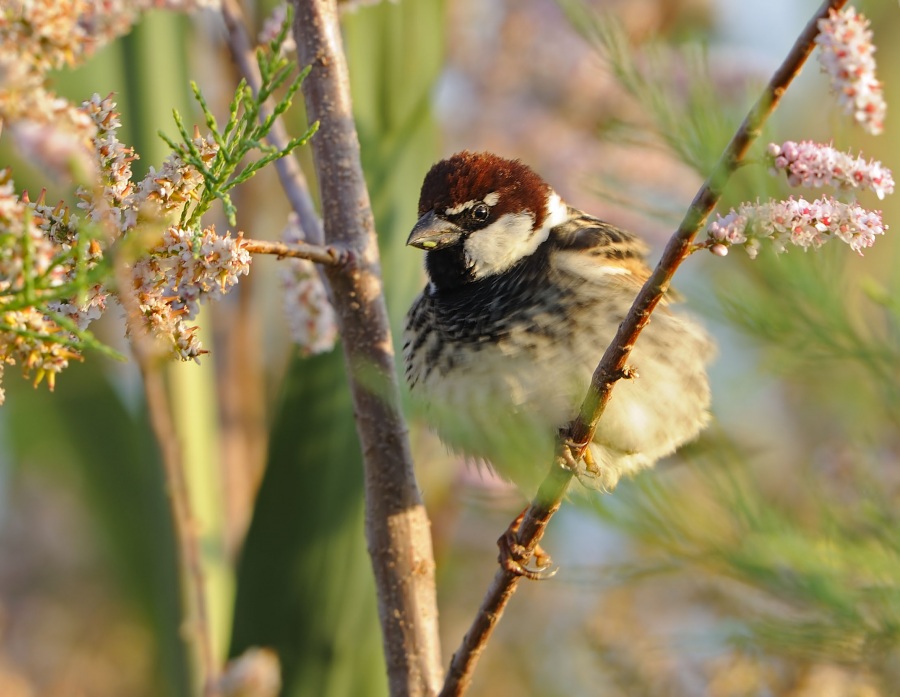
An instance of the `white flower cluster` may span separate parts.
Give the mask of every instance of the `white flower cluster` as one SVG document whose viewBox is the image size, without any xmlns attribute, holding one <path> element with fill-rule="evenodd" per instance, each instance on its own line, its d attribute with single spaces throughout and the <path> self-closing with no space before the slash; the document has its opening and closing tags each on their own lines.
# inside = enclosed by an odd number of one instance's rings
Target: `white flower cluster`
<svg viewBox="0 0 900 697">
<path fill-rule="evenodd" d="M 0 376 L 4 365 L 21 364 L 26 374 L 36 374 L 36 383 L 46 378 L 52 390 L 55 376 L 74 358 L 79 358 L 77 337 L 67 329 L 67 320 L 83 331 L 106 310 L 109 293 L 100 283 L 78 288 L 71 298 L 64 296 L 102 261 L 107 247 L 126 235 L 138 241 L 160 228 L 163 235 L 141 249 L 130 270 L 143 321 L 169 348 L 170 353 L 184 360 L 196 359 L 205 352 L 196 337 L 197 327 L 187 325 L 198 313 L 198 302 L 224 295 L 249 269 L 250 255 L 243 246 L 242 235 L 219 235 L 213 227 L 188 231 L 177 224 L 177 213 L 199 196 L 196 190 L 203 182 L 202 174 L 174 153 L 157 172 L 153 167 L 142 182 L 132 183 L 131 163 L 137 155 L 118 141 L 116 132 L 120 124 L 113 100 L 95 95 L 77 111 L 87 126 L 84 140 L 91 144 L 93 186 L 81 186 L 77 192 L 84 221 L 62 204 L 47 206 L 43 193 L 36 202 L 17 196 L 8 172 L 0 172 Z M 192 143 L 205 161 L 215 158 L 219 149 L 213 139 L 196 133 Z M 9 300 L 20 298 L 27 286 L 38 289 L 37 307 L 10 306 Z"/>
<path fill-rule="evenodd" d="M 196 189 L 204 182 L 202 174 L 175 152 L 169 156 L 158 171 L 152 166 L 143 180 L 132 185 L 130 163 L 135 157 L 132 149 L 123 147 L 114 136 L 119 123 L 114 104 L 109 97 L 101 100 L 96 96 L 83 106 L 98 125 L 97 154 L 102 186 L 98 191 L 81 190 L 82 205 L 95 222 L 106 222 L 113 238 L 139 230 L 141 221 L 154 225 L 162 221 L 166 226 L 160 241 L 150 245 L 132 267 L 133 284 L 144 320 L 158 338 L 170 347 L 173 354 L 183 360 L 197 360 L 205 352 L 196 336 L 197 327 L 187 325 L 199 312 L 199 302 L 223 296 L 237 282 L 238 277 L 249 273 L 250 255 L 242 246 L 242 234 L 219 236 L 213 225 L 198 231 L 187 230 L 175 224 L 176 214 L 188 203 L 197 199 Z M 216 158 L 218 146 L 211 137 L 204 137 L 196 130 L 192 142 L 204 163 Z M 103 206 L 101 215 L 97 215 L 98 203 Z"/>
<path fill-rule="evenodd" d="M 291 338 L 298 346 L 303 355 L 311 355 L 330 351 L 334 346 L 338 334 L 336 318 L 325 288 L 313 263 L 306 259 L 287 259 L 282 274 L 284 289 L 284 307 Z M 283 234 L 284 242 L 291 244 L 304 240 L 296 215 L 291 212 L 288 224 Z"/>
<path fill-rule="evenodd" d="M 196 189 L 203 184 L 203 175 L 194 167 L 186 163 L 178 153 L 171 153 L 158 171 L 152 165 L 145 178 L 138 184 L 137 192 L 131 206 L 140 209 L 149 208 L 146 212 L 152 217 L 161 217 L 170 212 L 179 211 L 188 203 L 197 199 Z M 219 149 L 218 144 L 211 138 L 202 136 L 196 130 L 192 143 L 199 153 L 202 161 L 207 165 L 214 159 Z"/>
<path fill-rule="evenodd" d="M 32 307 L 9 309 L 8 299 L 23 291 L 27 277 L 44 279 L 43 284 L 50 288 L 59 284 L 62 273 L 57 262 L 58 246 L 44 233 L 39 216 L 33 214 L 30 201 L 16 197 L 13 183 L 7 171 L 0 173 L 0 230 L 3 242 L 0 246 L 0 377 L 5 365 L 20 364 L 26 377 L 34 373 L 36 385 L 46 378 L 48 386 L 53 389 L 56 374 L 67 367 L 69 360 L 81 357 L 62 342 L 69 335 L 56 322 Z M 0 404 L 4 396 L 0 388 Z"/>
<path fill-rule="evenodd" d="M 46 204 L 43 192 L 40 198 L 32 206 L 34 223 L 42 233 L 44 244 L 50 244 L 57 259 L 69 257 L 79 243 L 80 235 L 77 229 L 77 217 L 70 214 L 67 208 L 61 203 L 52 208 Z M 79 297 L 48 302 L 48 309 L 63 315 L 75 323 L 79 329 L 83 330 L 100 317 L 105 310 L 109 293 L 102 285 L 96 284 L 83 290 Z M 55 264 L 48 273 L 51 287 L 57 287 L 75 278 L 76 270 L 71 263 Z M 86 265 L 92 269 L 103 257 L 101 245 L 95 240 L 89 240 L 85 256 Z M 23 196 L 23 203 L 29 203 L 27 196 Z"/>
<path fill-rule="evenodd" d="M 183 360 L 198 360 L 200 355 L 206 353 L 196 336 L 197 328 L 186 323 L 197 316 L 200 301 L 222 297 L 238 280 L 240 275 L 248 275 L 251 257 L 242 244 L 242 236 L 218 235 L 212 225 L 197 233 L 173 226 L 165 230 L 162 239 L 133 265 L 132 274 L 142 315 L 154 334 L 169 343 L 173 352 Z"/>
<path fill-rule="evenodd" d="M 764 203 L 744 203 L 724 216 L 719 215 L 709 227 L 710 251 L 724 257 L 731 245 L 743 245 L 751 259 L 756 257 L 760 247 L 760 240 L 767 239 L 772 242 L 776 251 L 784 252 L 789 244 L 806 249 L 819 247 L 831 239 L 837 238 L 858 252 L 873 245 L 876 236 L 884 234 L 887 227 L 883 222 L 880 211 L 870 211 L 856 205 L 844 203 L 827 196 L 810 202 L 802 198 L 796 199 L 792 197 L 785 201 L 770 200 Z"/>
<path fill-rule="evenodd" d="M 833 90 L 838 94 L 840 104 L 864 129 L 875 135 L 883 131 L 887 105 L 883 98 L 882 85 L 876 77 L 875 49 L 868 20 L 850 5 L 838 11 L 830 10 L 828 17 L 818 21 L 819 33 L 815 42 L 821 47 L 818 57 L 823 70 L 829 74 Z"/>
<path fill-rule="evenodd" d="M 137 157 L 133 149 L 118 142 L 116 132 L 121 125 L 111 94 L 102 100 L 97 93 L 81 105 L 81 109 L 96 125 L 96 133 L 92 139 L 98 174 L 96 183 L 91 189 L 79 187 L 76 194 L 80 200 L 78 208 L 84 210 L 89 220 L 100 225 L 108 225 L 113 236 L 117 236 L 134 224 L 133 203 L 131 199 L 133 190 L 131 164 Z"/>
<path fill-rule="evenodd" d="M 786 171 L 788 182 L 791 186 L 805 186 L 818 188 L 826 185 L 844 189 L 870 189 L 881 199 L 894 192 L 894 182 L 891 170 L 883 166 L 881 162 L 876 160 L 866 160 L 861 156 L 854 157 L 831 147 L 810 141 L 787 141 L 780 145 L 772 143 L 767 148 L 772 168 L 776 171 Z"/>
<path fill-rule="evenodd" d="M 77 66 L 95 54 L 98 49 L 117 37 L 127 33 L 145 11 L 162 8 L 186 12 L 219 5 L 217 0 L 4 0 L 0 5 L 0 121 L 4 122 L 20 146 L 31 158 L 46 165 L 57 175 L 65 174 L 73 159 L 80 160 L 84 153 L 83 139 L 91 138 L 92 126 L 84 111 L 47 89 L 45 77 L 48 71 Z"/>
<path fill-rule="evenodd" d="M 95 128 L 85 109 L 76 106 L 47 89 L 47 71 L 77 67 L 110 41 L 129 32 L 144 12 L 160 9 L 186 12 L 219 7 L 219 0 L 4 0 L 0 5 L 0 119 L 27 159 L 34 161 L 61 179 L 71 178 L 74 169 L 76 181 L 93 180 L 94 171 L 79 172 L 91 159 L 86 144 L 93 137 Z"/>
</svg>

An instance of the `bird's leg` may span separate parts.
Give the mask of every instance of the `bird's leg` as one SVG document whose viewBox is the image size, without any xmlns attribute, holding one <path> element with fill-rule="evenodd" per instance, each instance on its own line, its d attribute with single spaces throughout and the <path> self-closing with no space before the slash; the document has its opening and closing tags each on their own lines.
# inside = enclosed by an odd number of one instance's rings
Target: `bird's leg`
<svg viewBox="0 0 900 697">
<path fill-rule="evenodd" d="M 563 445 L 560 465 L 572 472 L 575 476 L 580 477 L 586 475 L 592 477 L 597 477 L 600 473 L 600 468 L 593 456 L 589 446 L 591 442 L 581 443 L 576 442 L 563 433 Z M 577 459 L 575 453 L 580 453 L 579 459 L 584 461 L 584 469 L 581 468 Z"/>
<path fill-rule="evenodd" d="M 590 447 L 587 447 L 584 451 L 582 456 L 585 463 L 585 472 L 595 477 L 600 475 L 600 468 L 594 458 Z"/>
<path fill-rule="evenodd" d="M 533 552 L 529 554 L 526 547 L 518 542 L 518 532 L 528 508 L 527 506 L 515 519 L 497 541 L 500 550 L 498 558 L 500 565 L 509 573 L 535 581 L 546 580 L 556 575 L 558 568 L 550 569 L 552 562 L 551 557 L 537 544 Z M 533 569 L 526 566 L 532 558 L 536 567 Z"/>
</svg>

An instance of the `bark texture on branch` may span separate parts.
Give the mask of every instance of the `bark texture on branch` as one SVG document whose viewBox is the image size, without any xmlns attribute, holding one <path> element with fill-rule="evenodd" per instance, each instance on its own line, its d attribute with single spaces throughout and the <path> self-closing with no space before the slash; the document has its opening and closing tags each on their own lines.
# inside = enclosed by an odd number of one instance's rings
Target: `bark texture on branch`
<svg viewBox="0 0 900 697">
<path fill-rule="evenodd" d="M 311 142 L 321 193 L 325 238 L 325 244 L 353 252 L 347 265 L 325 267 L 339 324 L 365 466 L 366 535 L 373 566 L 391 696 L 436 694 L 442 681 L 432 547 L 429 524 L 414 476 L 407 428 L 402 416 L 392 343 L 383 292 L 374 222 L 360 161 L 359 143 L 352 115 L 348 71 L 343 49 L 335 0 L 294 0 L 296 37 L 299 63 L 313 67 L 302 87 L 310 121 L 318 120 L 321 127 Z"/>
</svg>

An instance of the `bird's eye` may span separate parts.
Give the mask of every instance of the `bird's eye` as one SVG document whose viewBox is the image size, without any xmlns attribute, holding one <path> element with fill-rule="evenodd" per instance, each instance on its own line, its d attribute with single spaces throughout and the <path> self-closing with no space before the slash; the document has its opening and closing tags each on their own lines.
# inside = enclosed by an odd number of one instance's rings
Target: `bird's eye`
<svg viewBox="0 0 900 697">
<path fill-rule="evenodd" d="M 473 207 L 471 214 L 473 219 L 479 222 L 483 222 L 488 219 L 490 212 L 488 206 L 482 203 Z"/>
</svg>

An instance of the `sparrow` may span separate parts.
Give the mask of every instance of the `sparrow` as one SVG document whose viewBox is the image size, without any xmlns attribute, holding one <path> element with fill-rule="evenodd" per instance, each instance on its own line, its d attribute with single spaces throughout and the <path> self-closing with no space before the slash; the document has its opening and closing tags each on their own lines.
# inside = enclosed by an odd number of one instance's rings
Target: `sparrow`
<svg viewBox="0 0 900 697">
<path fill-rule="evenodd" d="M 463 151 L 435 164 L 423 179 L 417 219 L 406 244 L 425 251 L 426 286 L 408 311 L 403 342 L 405 374 L 412 395 L 443 442 L 452 450 L 493 469 L 531 496 L 553 463 L 556 438 L 577 413 L 597 364 L 650 272 L 645 259 L 648 247 L 636 236 L 570 206 L 528 165 L 489 153 Z M 710 390 L 705 368 L 715 350 L 712 340 L 696 321 L 671 311 L 672 298 L 663 299 L 628 359 L 633 379 L 618 383 L 576 474 L 590 488 L 611 491 L 622 476 L 633 476 L 697 436 L 709 419 Z"/>
</svg>

